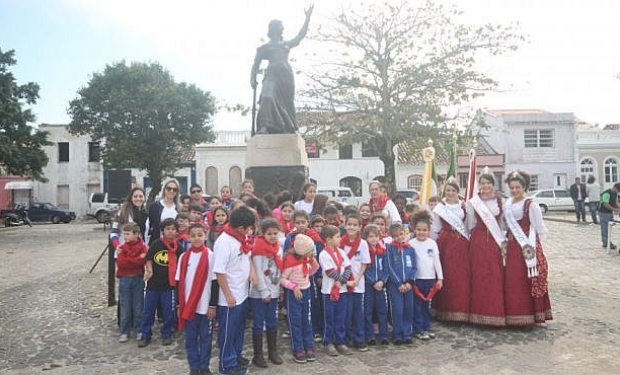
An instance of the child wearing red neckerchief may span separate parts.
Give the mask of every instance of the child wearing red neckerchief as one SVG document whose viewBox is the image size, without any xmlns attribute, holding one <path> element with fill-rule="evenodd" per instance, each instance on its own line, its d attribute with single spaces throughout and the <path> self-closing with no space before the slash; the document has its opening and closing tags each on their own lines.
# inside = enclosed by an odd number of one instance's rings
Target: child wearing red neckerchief
<svg viewBox="0 0 620 375">
<path fill-rule="evenodd" d="M 190 373 L 210 373 L 209 366 L 211 354 L 211 324 L 216 315 L 216 307 L 219 295 L 219 287 L 214 277 L 214 263 L 213 252 L 205 246 L 206 236 L 206 230 L 202 225 L 195 223 L 190 225 L 189 232 L 190 249 L 181 255 L 178 261 L 176 276 L 179 296 L 179 330 L 185 330 L 185 344 Z"/>
<path fill-rule="evenodd" d="M 268 349 L 268 357 L 272 363 L 279 365 L 283 362 L 277 352 L 277 313 L 280 290 L 279 286 L 281 273 L 283 269 L 282 251 L 278 241 L 280 230 L 280 225 L 276 219 L 268 218 L 260 222 L 260 235 L 256 237 L 252 251 L 252 262 L 256 271 L 257 283 L 251 286 L 249 294 L 250 307 L 253 313 L 253 318 L 252 334 L 254 354 L 252 363 L 258 367 L 264 368 L 268 367 L 263 355 L 263 329 L 266 329 Z"/>
<path fill-rule="evenodd" d="M 249 284 L 257 284 L 257 277 L 250 258 L 253 244 L 248 236 L 257 219 L 255 213 L 248 207 L 242 206 L 232 211 L 229 222 L 224 228 L 223 232 L 216 241 L 214 245 L 214 269 L 220 289 L 217 311 L 219 326 L 218 335 L 219 357 L 219 373 L 245 373 L 244 370 L 249 363 L 248 359 L 242 357 L 245 324 L 247 316 Z"/>
<path fill-rule="evenodd" d="M 367 267 L 371 262 L 369 250 L 366 241 L 361 238 L 360 229 L 361 218 L 358 213 L 351 213 L 346 217 L 344 226 L 346 231 L 345 235 L 341 238 L 339 247 L 345 252 L 350 260 L 352 273 L 352 277 L 347 283 L 349 295 L 346 320 L 347 336 L 347 342 L 352 342 L 354 348 L 362 352 L 367 351 L 368 347 L 366 342 L 364 326 L 364 301 L 365 285 L 364 274 Z"/>
<path fill-rule="evenodd" d="M 176 224 L 174 219 L 169 218 L 162 221 L 160 226 L 162 230 L 162 237 L 151 244 L 147 253 L 144 279 L 147 283 L 141 329 L 141 338 L 137 347 L 145 347 L 151 343 L 152 329 L 155 319 L 156 308 L 160 306 L 163 319 L 161 334 L 163 345 L 170 345 L 172 341 L 172 335 L 176 319 L 176 300 L 174 290 L 176 284 L 175 277 L 178 257 L 182 252 L 176 237 Z"/>
<path fill-rule="evenodd" d="M 120 333 L 119 342 L 123 343 L 128 341 L 130 332 L 133 329 L 139 339 L 142 309 L 144 301 L 143 297 L 144 283 L 143 279 L 145 260 L 147 249 L 140 237 L 140 228 L 138 224 L 134 223 L 126 223 L 123 228 L 124 243 L 117 247 L 116 254 L 116 264 L 117 268 L 116 275 L 119 280 Z"/>
<path fill-rule="evenodd" d="M 179 242 L 179 246 L 182 252 L 188 250 L 190 246 L 188 228 L 189 230 L 190 220 L 189 213 L 178 213 L 175 219 L 177 226 L 176 240 Z"/>
<path fill-rule="evenodd" d="M 293 204 L 289 202 L 284 202 L 280 207 L 280 212 L 281 214 L 279 222 L 280 222 L 281 230 L 286 238 L 295 228 L 294 219 L 293 221 L 294 208 Z"/>
<path fill-rule="evenodd" d="M 374 224 L 368 224 L 364 229 L 363 236 L 368 244 L 371 261 L 365 272 L 365 280 L 366 284 L 364 305 L 365 325 L 365 332 L 368 345 L 375 345 L 379 343 L 382 345 L 388 345 L 388 308 L 386 286 L 388 275 L 387 265 L 385 262 L 385 248 L 381 240 L 379 227 Z M 373 323 L 373 315 L 376 313 L 378 324 L 378 331 L 377 335 L 374 334 Z"/>
<path fill-rule="evenodd" d="M 313 339 L 313 330 L 311 322 L 311 278 L 317 271 L 319 266 L 314 256 L 315 244 L 311 238 L 303 234 L 296 234 L 293 247 L 287 251 L 284 260 L 284 268 L 280 282 L 285 289 L 285 300 L 294 360 L 298 363 L 313 362 L 316 358 Z"/>
<path fill-rule="evenodd" d="M 213 248 L 214 243 L 217 239 L 223 232 L 225 226 L 228 222 L 229 218 L 229 214 L 225 207 L 222 206 L 218 207 L 212 208 L 211 212 L 213 217 L 211 222 L 210 222 L 207 241 L 208 248 Z"/>
<path fill-rule="evenodd" d="M 360 230 L 363 231 L 366 225 L 370 224 L 372 215 L 371 209 L 369 204 L 368 203 L 364 203 L 362 204 L 361 204 L 358 211 L 361 218 L 361 226 Z"/>
<path fill-rule="evenodd" d="M 351 266 L 350 261 L 346 253 L 341 249 L 339 249 L 340 241 L 340 230 L 336 227 L 332 225 L 327 225 L 322 228 L 321 237 L 325 243 L 325 248 L 319 255 L 319 263 L 322 269 L 323 275 L 323 279 L 321 291 L 323 295 L 324 309 L 325 332 L 323 342 L 327 356 L 337 356 L 339 353 L 343 355 L 349 355 L 353 352 L 346 346 L 346 315 L 348 302 L 347 283 L 351 275 Z"/>
<path fill-rule="evenodd" d="M 387 225 L 387 220 L 383 213 L 374 213 L 371 218 L 371 223 L 376 224 L 379 229 L 381 240 L 384 247 L 392 241 L 392 237 L 389 235 Z"/>
</svg>

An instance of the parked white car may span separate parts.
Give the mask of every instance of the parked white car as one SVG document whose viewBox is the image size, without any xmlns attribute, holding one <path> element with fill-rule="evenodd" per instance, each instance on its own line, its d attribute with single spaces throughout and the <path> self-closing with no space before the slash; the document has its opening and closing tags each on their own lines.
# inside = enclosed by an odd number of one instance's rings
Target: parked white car
<svg viewBox="0 0 620 375">
<path fill-rule="evenodd" d="M 99 223 L 103 223 L 109 221 L 112 213 L 115 213 L 120 207 L 120 200 L 108 200 L 108 193 L 92 193 L 89 199 L 89 209 L 88 216 L 96 218 Z"/>
<path fill-rule="evenodd" d="M 337 201 L 349 205 L 359 206 L 359 201 L 352 191 L 350 187 L 328 186 L 321 186 L 317 188 L 317 194 L 327 195 L 332 201 Z"/>
<path fill-rule="evenodd" d="M 420 196 L 419 192 L 415 189 L 399 189 L 401 190 L 397 190 L 397 194 L 405 196 L 408 205 L 409 204 L 417 204 L 419 201 L 419 196 Z"/>
<path fill-rule="evenodd" d="M 569 211 L 574 210 L 574 204 L 572 199 L 568 190 L 557 189 L 542 189 L 540 190 L 536 190 L 528 193 L 528 196 L 533 198 L 534 202 L 539 205 L 543 213 L 550 211 Z"/>
</svg>

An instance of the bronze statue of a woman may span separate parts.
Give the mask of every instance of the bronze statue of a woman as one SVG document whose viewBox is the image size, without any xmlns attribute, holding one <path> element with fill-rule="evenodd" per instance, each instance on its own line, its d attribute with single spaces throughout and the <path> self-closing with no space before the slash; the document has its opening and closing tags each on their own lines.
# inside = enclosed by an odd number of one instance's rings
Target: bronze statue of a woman
<svg viewBox="0 0 620 375">
<path fill-rule="evenodd" d="M 283 30 L 282 21 L 274 20 L 269 23 L 268 36 L 270 40 L 258 48 L 251 73 L 251 86 L 255 91 L 257 86 L 257 73 L 262 60 L 268 60 L 269 64 L 264 75 L 261 93 L 259 100 L 260 105 L 256 119 L 257 134 L 285 134 L 297 132 L 296 118 L 294 100 L 295 89 L 293 72 L 288 60 L 290 49 L 297 46 L 306 35 L 313 8 L 312 4 L 305 12 L 306 18 L 304 24 L 296 37 L 288 41 L 284 41 L 282 36 Z"/>
</svg>

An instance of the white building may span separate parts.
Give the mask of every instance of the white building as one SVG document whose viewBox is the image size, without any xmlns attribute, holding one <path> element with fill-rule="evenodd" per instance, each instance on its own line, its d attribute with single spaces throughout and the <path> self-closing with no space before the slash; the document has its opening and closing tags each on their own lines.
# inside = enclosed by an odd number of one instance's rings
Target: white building
<svg viewBox="0 0 620 375">
<path fill-rule="evenodd" d="M 493 147 L 497 154 L 505 154 L 505 171 L 509 172 L 516 169 L 523 170 L 531 174 L 532 178 L 531 190 L 547 188 L 557 188 L 566 189 L 572 182 L 576 174 L 575 169 L 577 154 L 575 119 L 573 113 L 550 113 L 543 110 L 486 110 L 483 115 L 488 128 L 479 129 L 489 145 Z"/>
<path fill-rule="evenodd" d="M 620 181 L 620 176 L 619 172 L 620 164 L 620 130 L 613 130 L 611 128 L 607 130 L 586 130 L 577 132 L 578 158 L 579 161 L 577 165 L 576 176 L 580 177 L 583 182 L 587 181 L 589 176 L 594 176 L 604 190 L 609 188 L 615 183 Z"/>
</svg>

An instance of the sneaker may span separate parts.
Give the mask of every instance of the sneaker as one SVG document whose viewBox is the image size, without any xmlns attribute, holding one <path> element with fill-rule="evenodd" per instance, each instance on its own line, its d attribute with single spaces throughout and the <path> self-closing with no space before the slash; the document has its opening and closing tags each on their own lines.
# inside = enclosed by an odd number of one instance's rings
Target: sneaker
<svg viewBox="0 0 620 375">
<path fill-rule="evenodd" d="M 149 339 L 144 339 L 146 340 L 142 340 L 138 341 L 138 346 L 139 348 L 143 348 L 149 345 L 151 340 Z"/>
<path fill-rule="evenodd" d="M 381 340 L 380 344 L 385 346 L 389 345 L 389 340 L 385 339 L 384 339 L 382 340 Z"/>
<path fill-rule="evenodd" d="M 369 341 L 368 339 L 367 345 L 372 346 L 373 346 L 377 345 L 377 343 L 375 339 L 370 339 Z"/>
<path fill-rule="evenodd" d="M 333 344 L 330 344 L 325 347 L 325 353 L 329 356 L 333 356 L 331 357 L 338 356 L 338 352 Z"/>
<path fill-rule="evenodd" d="M 142 333 L 137 333 L 136 336 L 136 340 L 138 341 L 142 340 Z"/>
<path fill-rule="evenodd" d="M 296 363 L 298 363 L 303 364 L 307 362 L 306 354 L 302 351 L 300 351 L 295 353 L 294 352 L 293 356 Z"/>
<path fill-rule="evenodd" d="M 396 340 L 392 343 L 397 346 L 403 345 L 403 341 L 400 340 Z"/>
<path fill-rule="evenodd" d="M 361 352 L 364 352 L 369 350 L 368 345 L 366 343 L 363 343 L 359 344 L 354 344 L 354 348 Z"/>
<path fill-rule="evenodd" d="M 414 342 L 410 339 L 408 339 L 404 341 L 404 344 L 407 345 L 412 345 L 413 343 Z"/>
<path fill-rule="evenodd" d="M 428 331 L 426 331 L 426 334 L 432 339 L 434 339 L 436 336 L 436 334 Z"/>
<path fill-rule="evenodd" d="M 306 359 L 308 362 L 312 362 L 316 360 L 316 356 L 314 350 L 312 349 L 308 349 L 310 350 L 306 350 Z"/>
<path fill-rule="evenodd" d="M 337 350 L 339 354 L 344 355 L 352 355 L 353 353 L 351 349 L 347 346 L 343 344 L 341 345 L 336 346 L 336 350 Z"/>
<path fill-rule="evenodd" d="M 192 375 L 199 375 L 201 374 L 200 370 L 192 369 L 194 370 L 190 370 L 189 374 Z"/>
<path fill-rule="evenodd" d="M 319 334 L 315 334 L 313 338 L 313 339 L 315 343 L 319 343 L 322 342 L 322 335 Z"/>
<path fill-rule="evenodd" d="M 241 356 L 237 358 L 237 363 L 242 366 L 245 367 L 249 366 L 250 362 L 251 361 L 246 358 L 245 358 L 242 356 Z"/>
<path fill-rule="evenodd" d="M 282 338 L 289 338 L 290 336 L 290 331 L 288 330 L 286 331 L 284 331 L 281 335 Z"/>
<path fill-rule="evenodd" d="M 242 375 L 247 374 L 248 371 L 247 368 L 243 367 L 238 367 L 233 369 L 225 371 L 220 371 L 220 374 L 233 375 Z"/>
<path fill-rule="evenodd" d="M 165 346 L 168 346 L 172 344 L 173 341 L 171 337 L 165 337 L 164 339 L 163 337 L 163 342 L 161 343 Z"/>
<path fill-rule="evenodd" d="M 119 338 L 119 342 L 122 343 L 128 342 L 129 338 L 128 334 L 121 334 Z"/>
<path fill-rule="evenodd" d="M 430 339 L 430 336 L 425 332 L 420 332 L 422 333 L 415 334 L 415 337 L 421 340 L 425 341 Z"/>
</svg>

